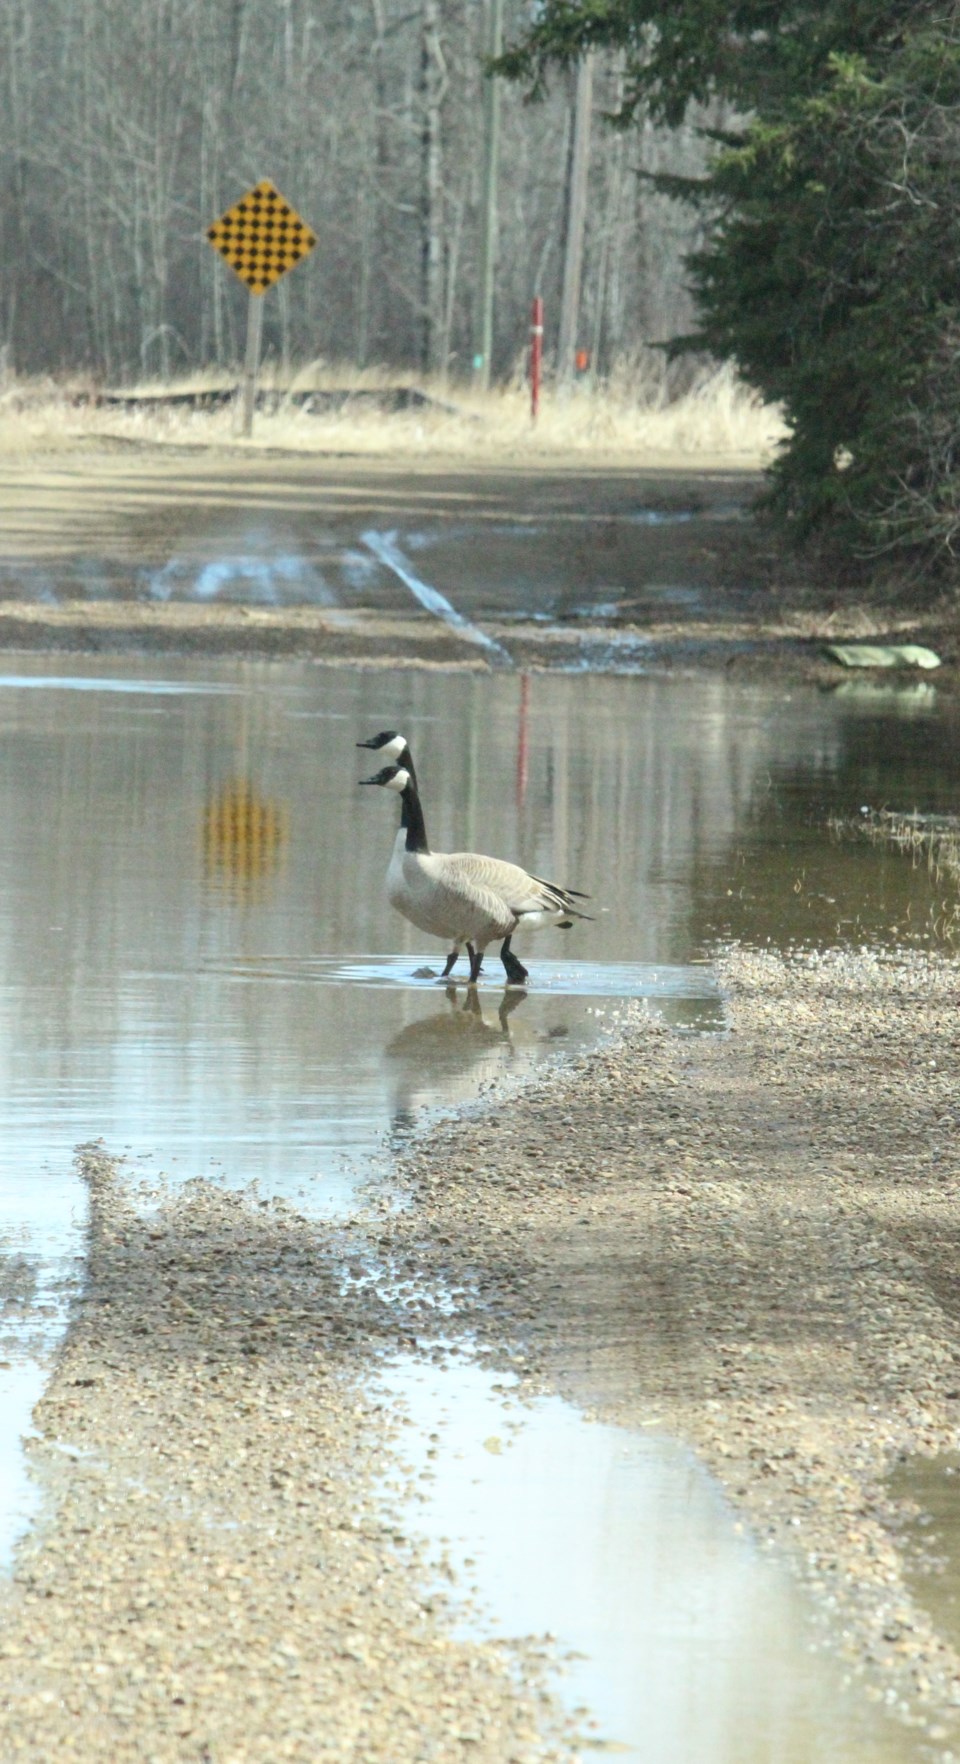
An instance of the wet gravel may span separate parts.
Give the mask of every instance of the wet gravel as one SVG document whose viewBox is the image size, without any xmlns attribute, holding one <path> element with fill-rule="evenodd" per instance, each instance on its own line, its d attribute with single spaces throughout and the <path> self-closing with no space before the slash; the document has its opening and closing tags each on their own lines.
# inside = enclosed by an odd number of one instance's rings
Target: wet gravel
<svg viewBox="0 0 960 1764">
<path fill-rule="evenodd" d="M 396 1467 L 398 1419 L 362 1382 L 374 1355 L 409 1345 L 423 1306 L 408 1295 L 402 1307 L 372 1298 L 349 1277 L 352 1243 L 299 1219 L 288 1207 L 194 1183 L 174 1195 L 128 1195 L 122 1172 L 99 1149 L 82 1154 L 92 1207 L 89 1279 L 48 1392 L 36 1409 L 30 1460 L 48 1495 L 46 1519 L 19 1548 L 14 1577 L 0 1604 L 0 1758 L 19 1759 L 272 1761 L 281 1759 L 563 1761 L 572 1756 L 544 1707 L 545 1656 L 535 1643 L 514 1649 L 455 1640 L 443 1604 L 381 1488 L 384 1470 Z"/>
<path fill-rule="evenodd" d="M 670 1034 L 639 1011 L 612 1045 L 502 1110 L 431 1136 L 403 1172 L 413 1204 L 391 1226 L 421 1266 L 454 1280 L 464 1264 L 481 1271 L 472 1328 L 494 1348 L 506 1338 L 522 1345 L 530 1386 L 554 1388 L 606 1421 L 660 1428 L 693 1444 L 755 1536 L 786 1555 L 813 1595 L 825 1645 L 839 1649 L 871 1697 L 925 1728 L 935 1744 L 957 1743 L 960 1659 L 907 1590 L 904 1525 L 910 1510 L 889 1496 L 887 1474 L 902 1457 L 956 1449 L 960 1440 L 960 1245 L 958 1068 L 960 964 L 929 954 L 835 953 L 789 959 L 731 948 L 718 964 L 733 1027 L 728 1037 L 689 1039 Z"/>
<path fill-rule="evenodd" d="M 375 1365 L 395 1348 L 441 1358 L 467 1340 L 524 1377 L 527 1390 L 556 1389 L 608 1421 L 659 1428 L 690 1442 L 720 1479 L 742 1523 L 787 1558 L 816 1597 L 824 1644 L 841 1650 L 869 1695 L 925 1729 L 935 1758 L 957 1744 L 960 1660 L 907 1590 L 904 1510 L 889 1492 L 887 1473 L 903 1455 L 958 1448 L 960 1339 L 957 1062 L 960 964 L 937 955 L 848 953 L 782 958 L 730 949 L 720 962 L 732 1033 L 701 1039 L 673 1035 L 638 1008 L 601 1050 L 520 1094 L 505 1094 L 415 1143 L 388 1194 L 372 1188 L 365 1213 L 339 1233 L 300 1219 L 290 1207 L 196 1183 L 173 1193 L 137 1194 L 100 1147 L 83 1154 L 92 1199 L 88 1282 L 37 1417 L 31 1462 L 48 1495 L 46 1521 L 22 1544 L 0 1614 L 0 1756 L 5 1758 L 462 1760 L 567 1760 L 578 1754 L 546 1693 L 546 1653 L 459 1640 L 383 1483 L 403 1456 L 399 1415 L 376 1393 Z"/>
</svg>

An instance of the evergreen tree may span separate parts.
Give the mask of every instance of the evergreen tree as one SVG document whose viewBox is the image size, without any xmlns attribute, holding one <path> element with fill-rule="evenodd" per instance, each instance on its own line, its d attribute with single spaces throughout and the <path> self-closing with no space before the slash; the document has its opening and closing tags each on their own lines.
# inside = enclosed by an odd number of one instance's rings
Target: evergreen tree
<svg viewBox="0 0 960 1764">
<path fill-rule="evenodd" d="M 696 187 L 674 181 L 673 191 L 704 204 L 714 220 L 707 245 L 690 262 L 701 314 L 697 334 L 685 342 L 735 360 L 748 382 L 782 404 L 792 432 L 772 471 L 768 503 L 799 539 L 816 531 L 835 538 L 849 554 L 949 561 L 960 546 L 960 138 L 960 5 L 872 0 L 822 6 L 682 0 L 666 7 L 650 0 L 546 0 L 531 31 L 503 60 L 504 70 L 537 86 L 553 61 L 571 58 L 588 45 L 616 45 L 626 53 L 629 75 L 624 124 L 644 105 L 663 120 L 678 121 L 691 101 L 725 96 L 743 124 L 719 138 L 709 178 Z"/>
</svg>

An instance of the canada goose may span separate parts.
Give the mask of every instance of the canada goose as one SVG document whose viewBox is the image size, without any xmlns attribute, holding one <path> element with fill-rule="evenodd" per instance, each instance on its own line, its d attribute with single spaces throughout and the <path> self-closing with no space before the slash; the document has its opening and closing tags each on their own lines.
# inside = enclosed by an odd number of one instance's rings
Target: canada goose
<svg viewBox="0 0 960 1764">
<path fill-rule="evenodd" d="M 378 751 L 383 758 L 403 767 L 410 772 L 414 785 L 418 789 L 416 771 L 408 742 L 402 734 L 396 731 L 383 731 L 366 741 L 356 743 L 358 747 Z M 445 980 L 449 978 L 461 953 L 459 945 L 454 945 L 448 955 L 440 977 Z"/>
<path fill-rule="evenodd" d="M 509 984 L 523 984 L 529 973 L 511 950 L 511 936 L 521 924 L 531 929 L 549 922 L 568 929 L 575 918 L 589 918 L 574 902 L 588 897 L 532 876 L 517 865 L 476 853 L 434 853 L 429 848 L 421 802 L 412 769 L 392 763 L 361 783 L 393 789 L 401 796 L 401 823 L 387 875 L 387 891 L 391 904 L 420 929 L 454 943 L 447 971 L 465 943 L 470 957 L 469 984 L 476 984 L 487 943 L 502 938 L 500 953 Z"/>
</svg>

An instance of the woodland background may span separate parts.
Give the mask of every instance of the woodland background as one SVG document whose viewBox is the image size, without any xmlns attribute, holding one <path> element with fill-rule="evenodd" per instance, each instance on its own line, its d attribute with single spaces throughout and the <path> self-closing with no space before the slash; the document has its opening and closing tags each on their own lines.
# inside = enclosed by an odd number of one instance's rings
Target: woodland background
<svg viewBox="0 0 960 1764">
<path fill-rule="evenodd" d="M 784 438 L 770 469 L 766 509 L 797 545 L 827 539 L 844 564 L 960 577 L 960 0 L 505 0 L 501 148 L 491 368 L 500 383 L 522 371 L 532 296 L 545 297 L 547 369 L 556 351 L 572 188 L 578 70 L 592 69 L 594 109 L 587 168 L 585 246 L 576 338 L 564 327 L 562 379 L 578 346 L 602 394 L 612 370 L 670 344 L 658 392 L 674 397 L 695 359 L 722 362 L 782 419 Z M 243 349 L 247 294 L 207 244 L 206 227 L 251 184 L 270 176 L 319 235 L 319 248 L 264 301 L 265 353 L 284 371 L 307 362 L 377 365 L 466 380 L 477 348 L 482 280 L 484 108 L 491 0 L 43 0 L 0 0 L 0 370 L 11 376 L 84 371 L 101 382 L 173 376 L 235 364 Z M 637 373 L 635 402 L 649 401 L 650 374 Z"/>
<path fill-rule="evenodd" d="M 205 227 L 252 183 L 270 176 L 319 234 L 319 248 L 265 303 L 265 349 L 283 362 L 323 358 L 413 366 L 436 373 L 468 371 L 473 356 L 480 226 L 486 7 L 481 0 L 48 0 L 0 0 L 0 341 L 8 373 L 87 370 L 110 381 L 235 362 L 243 347 L 247 294 L 206 243 Z M 705 152 L 693 121 L 671 129 L 648 121 L 619 133 L 604 118 L 622 99 L 621 58 L 613 52 L 597 56 L 579 342 L 600 369 L 646 342 L 668 339 L 692 321 L 680 260 L 699 237 L 700 222 L 687 207 L 654 189 L 639 171 L 700 172 Z M 556 335 L 569 173 L 574 73 L 561 69 L 541 102 L 527 102 L 522 88 L 503 81 L 500 189 L 492 364 L 495 378 L 509 374 L 522 356 L 534 292 L 546 298 L 548 356 Z M 507 0 L 504 23 L 508 41 L 530 24 L 530 7 Z"/>
</svg>

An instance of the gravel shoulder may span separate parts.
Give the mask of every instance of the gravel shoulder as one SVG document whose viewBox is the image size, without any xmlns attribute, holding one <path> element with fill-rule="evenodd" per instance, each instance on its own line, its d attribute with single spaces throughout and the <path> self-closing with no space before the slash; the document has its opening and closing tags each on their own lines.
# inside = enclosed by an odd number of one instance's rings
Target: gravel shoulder
<svg viewBox="0 0 960 1764">
<path fill-rule="evenodd" d="M 423 1562 L 381 1489 L 384 1472 L 403 1458 L 397 1414 L 377 1397 L 375 1366 L 394 1347 L 444 1353 L 436 1332 L 481 1341 L 537 1390 L 554 1388 L 605 1420 L 662 1429 L 694 1446 L 757 1536 L 770 1539 L 815 1595 L 823 1624 L 866 1685 L 939 1743 L 955 1742 L 960 1659 L 907 1590 L 903 1506 L 890 1498 L 885 1476 L 902 1455 L 957 1448 L 960 1417 L 960 1304 L 956 1284 L 959 964 L 929 955 L 838 954 L 791 960 L 730 949 L 720 963 L 733 1029 L 727 1038 L 681 1039 L 639 1013 L 610 1044 L 558 1076 L 426 1135 L 398 1170 L 399 1195 L 372 1190 L 367 1211 L 340 1234 L 301 1220 L 289 1207 L 197 1183 L 143 1203 L 99 1147 L 83 1154 L 92 1200 L 88 1282 L 37 1417 L 31 1461 L 49 1496 L 47 1521 L 21 1546 L 0 1625 L 0 1757 L 143 1759 L 567 1760 L 575 1742 L 551 1723 L 541 1655 L 455 1640 L 443 1601 L 426 1588 Z M 343 1276 L 371 1259 L 414 1285 L 412 1300 Z M 457 1294 L 457 1316 L 438 1319 L 428 1300 L 440 1281 Z"/>
</svg>

